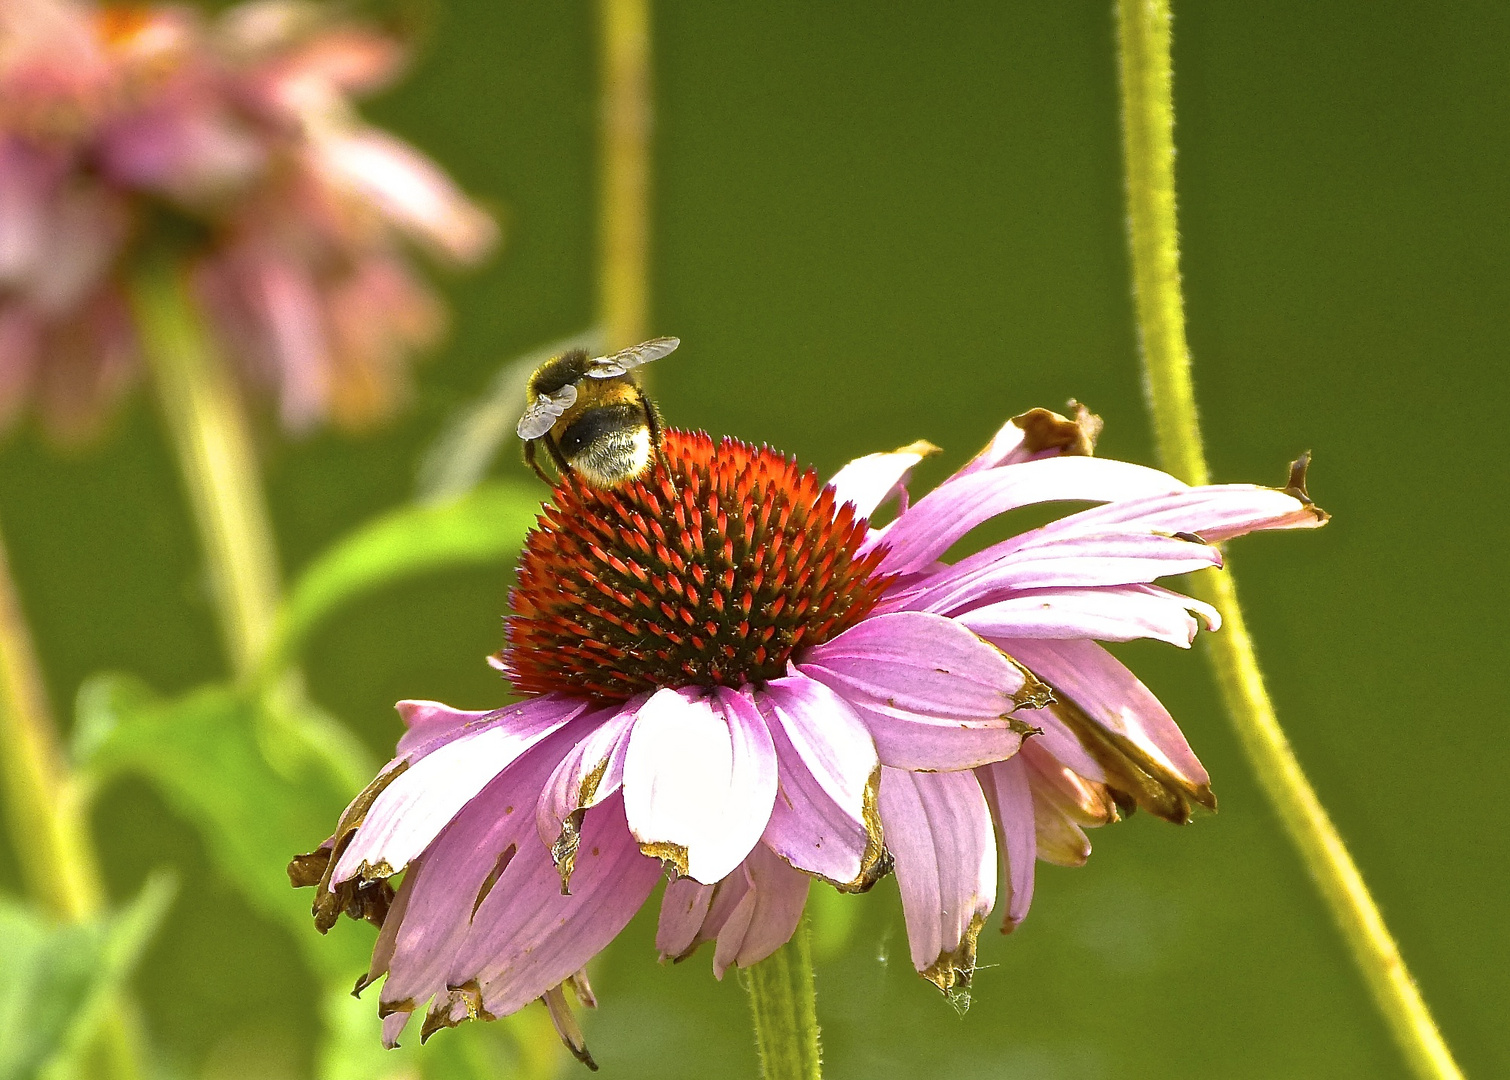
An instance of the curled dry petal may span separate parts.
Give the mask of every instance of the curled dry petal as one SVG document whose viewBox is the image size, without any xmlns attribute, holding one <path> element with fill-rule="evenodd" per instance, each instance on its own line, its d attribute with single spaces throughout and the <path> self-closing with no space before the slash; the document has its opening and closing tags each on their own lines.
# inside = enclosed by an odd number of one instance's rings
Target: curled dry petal
<svg viewBox="0 0 1510 1080">
<path fill-rule="evenodd" d="M 1093 641 L 1039 641 L 1017 639 L 1001 642 L 1053 687 L 1057 701 L 1051 708 L 1075 733 L 1104 770 L 1107 780 L 1156 815 L 1180 822 L 1190 819 L 1189 800 L 1214 809 L 1215 801 L 1207 773 L 1187 743 L 1177 724 L 1151 691 L 1111 655 Z"/>
</svg>

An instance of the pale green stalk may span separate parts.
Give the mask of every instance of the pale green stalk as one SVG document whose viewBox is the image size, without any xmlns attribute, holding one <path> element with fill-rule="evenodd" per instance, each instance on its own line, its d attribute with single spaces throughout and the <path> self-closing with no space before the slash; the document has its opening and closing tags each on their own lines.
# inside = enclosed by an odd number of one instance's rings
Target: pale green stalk
<svg viewBox="0 0 1510 1080">
<path fill-rule="evenodd" d="M 601 101 L 599 163 L 599 310 L 608 348 L 617 349 L 640 342 L 648 336 L 648 253 L 650 162 L 649 149 L 652 121 L 650 82 L 650 0 L 599 0 Z"/>
<path fill-rule="evenodd" d="M 0 538 L 0 768 L 4 772 L 5 814 L 28 890 L 41 905 L 67 921 L 86 921 L 104 913 L 105 898 L 87 829 L 87 802 L 68 769 L 51 712 L 39 663 L 10 570 L 6 550 Z M 135 1080 L 142 1076 L 139 1030 L 124 1003 L 117 1000 L 106 1006 L 95 1050 L 113 1080 Z"/>
<path fill-rule="evenodd" d="M 1462 1077 L 1359 871 L 1302 770 L 1275 715 L 1239 605 L 1230 569 L 1199 574 L 1194 591 L 1221 611 L 1224 627 L 1209 639 L 1207 653 L 1213 663 L 1227 709 L 1263 787 L 1323 895 L 1384 1018 L 1414 1072 L 1425 1079 Z M 1194 395 L 1181 292 L 1175 193 L 1170 18 L 1167 0 L 1117 0 L 1129 226 L 1138 324 L 1159 455 L 1167 470 L 1195 485 L 1209 482 Z"/>
<path fill-rule="evenodd" d="M 278 603 L 278 574 L 274 542 L 260 485 L 256 454 L 234 383 L 201 322 L 182 267 L 168 258 L 144 259 L 132 279 L 133 307 L 142 343 L 201 536 L 222 635 L 233 671 L 244 678 L 255 671 L 269 637 Z"/>
<path fill-rule="evenodd" d="M 815 990 L 807 921 L 804 917 L 792 939 L 769 957 L 749 968 L 742 977 L 749 994 L 753 1022 L 764 1080 L 817 1080 L 821 1075 L 821 1056 L 818 1024 L 815 1009 Z"/>
</svg>

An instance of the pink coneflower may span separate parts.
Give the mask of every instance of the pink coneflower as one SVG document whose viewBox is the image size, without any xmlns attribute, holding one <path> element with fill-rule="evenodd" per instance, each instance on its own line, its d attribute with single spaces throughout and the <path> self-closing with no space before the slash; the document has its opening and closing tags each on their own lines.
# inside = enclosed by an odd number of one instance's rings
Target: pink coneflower
<svg viewBox="0 0 1510 1080">
<path fill-rule="evenodd" d="M 276 395 L 285 425 L 300 429 L 327 417 L 350 427 L 380 417 L 402 397 L 408 353 L 433 341 L 443 326 L 441 306 L 408 267 L 400 241 L 407 237 L 454 261 L 473 261 L 493 242 L 494 225 L 430 162 L 410 147 L 359 121 L 347 99 L 391 82 L 403 60 L 399 45 L 374 31 L 330 22 L 312 6 L 269 0 L 234 7 L 211 23 L 186 6 L 95 6 L 75 0 L 9 0 L 0 7 L 0 424 L 32 403 L 55 435 L 86 435 L 135 375 L 138 351 L 122 284 L 126 265 L 140 245 L 187 236 L 201 298 L 245 384 Z"/>
<path fill-rule="evenodd" d="M 290 866 L 296 884 L 319 885 L 313 911 L 324 930 L 344 911 L 382 925 L 366 985 L 386 974 L 379 1005 L 388 1044 L 428 1002 L 424 1033 L 474 1017 L 500 1017 L 544 996 L 571 1046 L 587 1059 L 565 1005 L 564 983 L 588 999 L 582 967 L 619 932 L 667 872 L 658 942 L 663 957 L 680 957 L 713 940 L 715 972 L 761 961 L 793 935 L 813 879 L 853 892 L 896 873 L 916 970 L 951 995 L 970 982 L 977 936 L 997 897 L 998 830 L 1007 863 L 1009 921 L 1025 912 L 1032 858 L 1083 859 L 1083 826 L 1137 804 L 1183 820 L 1190 800 L 1211 804 L 1207 777 L 1158 700 L 1094 641 L 1155 637 L 1188 646 L 1205 606 L 1149 582 L 1221 562 L 1212 542 L 1259 529 L 1316 527 L 1325 520 L 1295 480 L 1287 491 L 1238 484 L 1192 488 L 1154 469 L 1088 457 L 1095 424 L 1037 410 L 1008 422 L 985 452 L 911 506 L 904 481 L 929 446 L 855 460 L 828 484 L 770 449 L 669 431 L 664 468 L 615 491 L 562 482 L 525 545 L 499 665 L 527 700 L 490 713 L 463 713 L 426 701 L 399 705 L 408 729 L 390 766 L 349 808 L 326 845 Z M 1099 503 L 949 565 L 943 555 L 977 525 L 1019 507 L 1052 502 Z M 875 529 L 866 520 L 893 495 L 901 505 L 891 524 Z M 395 895 L 388 880 L 408 868 Z"/>
</svg>

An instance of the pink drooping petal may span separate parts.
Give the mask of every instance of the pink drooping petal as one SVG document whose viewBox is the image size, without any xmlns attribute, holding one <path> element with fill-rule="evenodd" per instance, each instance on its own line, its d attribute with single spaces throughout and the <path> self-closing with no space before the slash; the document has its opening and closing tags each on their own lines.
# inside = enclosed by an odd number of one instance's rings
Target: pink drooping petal
<svg viewBox="0 0 1510 1080">
<path fill-rule="evenodd" d="M 854 507 L 856 518 L 868 518 L 894 494 L 899 494 L 902 501 L 901 508 L 905 512 L 907 495 L 905 486 L 914 466 L 937 449 L 926 443 L 915 443 L 896 451 L 870 454 L 852 461 L 839 470 L 828 483 L 836 492 L 835 504 L 851 503 Z"/>
<path fill-rule="evenodd" d="M 926 569 L 976 526 L 1007 511 L 1032 504 L 1065 501 L 1103 502 L 1162 494 L 1185 489 L 1185 485 L 1167 474 L 1130 463 L 1084 457 L 1056 457 L 952 477 L 917 502 L 888 528 L 885 538 L 888 550 L 878 569 L 887 573 L 912 573 Z"/>
<path fill-rule="evenodd" d="M 1082 827 L 1069 812 L 1052 800 L 1035 784 L 1032 788 L 1033 816 L 1037 857 L 1052 864 L 1068 867 L 1080 867 L 1087 861 L 1091 852 L 1091 844 Z"/>
<path fill-rule="evenodd" d="M 1102 783 L 1094 783 L 1055 757 L 1046 745 L 1037 740 L 1028 740 L 1019 756 L 1025 762 L 1033 792 L 1045 797 L 1079 825 L 1087 827 L 1098 827 L 1119 819 L 1120 811 L 1110 790 Z"/>
<path fill-rule="evenodd" d="M 390 874 L 398 872 L 430 844 L 433 839 L 486 784 L 529 749 L 580 712 L 585 702 L 549 697 L 530 700 L 498 712 L 495 719 L 479 722 L 476 727 L 454 738 L 443 736 L 415 749 L 404 762 L 407 767 L 380 791 L 332 874 L 332 884 L 339 884 L 359 874 L 365 864 L 369 869 L 385 866 Z"/>
<path fill-rule="evenodd" d="M 999 600 L 1021 590 L 1083 588 L 1149 583 L 1158 578 L 1221 565 L 1219 549 L 1185 539 L 1137 531 L 1109 531 L 1086 535 L 1049 537 L 1037 530 L 991 547 L 989 559 L 968 558 L 887 597 L 882 610 L 925 610 L 952 615 Z"/>
<path fill-rule="evenodd" d="M 488 215 L 466 198 L 438 166 L 403 142 L 374 129 L 339 129 L 322 132 L 316 143 L 317 166 L 335 182 L 361 194 L 401 229 L 429 244 L 457 262 L 472 262 L 484 255 L 496 238 L 496 225 Z"/>
<path fill-rule="evenodd" d="M 396 745 L 396 757 L 403 758 L 413 751 L 438 740 L 461 735 L 469 725 L 475 725 L 493 714 L 497 710 L 483 711 L 469 711 L 457 710 L 438 702 L 422 700 L 405 700 L 397 703 L 395 707 L 406 729 Z"/>
<path fill-rule="evenodd" d="M 391 925 L 395 928 L 380 999 L 385 1009 L 405 1007 L 412 1011 L 446 988 L 446 978 L 479 908 L 493 888 L 499 887 L 512 862 L 526 846 L 539 847 L 531 811 L 541 786 L 570 743 L 580 720 L 548 737 L 494 777 L 458 814 L 408 870 L 405 882 L 386 918 L 369 981 L 379 975 L 378 953 Z"/>
<path fill-rule="evenodd" d="M 656 945 L 662 960 L 678 960 L 688 954 L 696 945 L 715 892 L 720 886 L 703 884 L 689 877 L 680 877 L 669 883 L 664 892 L 659 914 Z"/>
<path fill-rule="evenodd" d="M 718 931 L 713 964 L 715 976 L 721 980 L 730 965 L 747 967 L 767 958 L 790 939 L 800 921 L 812 878 L 793 867 L 763 844 L 757 844 L 731 878 L 742 877 L 746 886 L 743 896 Z"/>
<path fill-rule="evenodd" d="M 1172 773 L 1199 788 L 1209 784 L 1209 778 L 1172 717 L 1148 688 L 1114 657 L 1093 641 L 1005 639 L 997 643 L 1052 686 L 1057 696 L 1070 700 L 1094 722 L 1129 740 Z"/>
<path fill-rule="evenodd" d="M 449 986 L 480 985 L 483 1008 L 492 1016 L 504 1016 L 531 1002 L 578 971 L 622 930 L 648 897 L 660 875 L 660 862 L 642 855 L 626 824 L 622 798 L 615 796 L 585 814 L 571 895 L 561 895 L 557 872 L 543 843 L 525 843 L 474 916 L 473 924 L 454 961 L 448 980 Z"/>
<path fill-rule="evenodd" d="M 1110 526 L 1130 526 L 1155 532 L 1197 534 L 1212 543 L 1255 531 L 1321 527 L 1328 515 L 1288 491 L 1254 485 L 1234 484 L 1188 488 L 1180 491 L 1128 499 L 1079 512 L 1043 527 L 1048 536 L 1100 531 Z"/>
<path fill-rule="evenodd" d="M 698 691 L 659 690 L 639 710 L 625 758 L 623 788 L 630 827 L 644 849 L 668 861 L 678 872 L 709 884 L 719 881 L 741 862 L 760 837 L 770 819 L 777 788 L 776 752 L 763 719 L 748 696 L 720 688 L 711 698 Z"/>
<path fill-rule="evenodd" d="M 1187 649 L 1194 640 L 1199 625 L 1192 612 L 1200 613 L 1212 630 L 1220 626 L 1219 614 L 1209 605 L 1158 586 L 1128 585 L 1097 588 L 1031 590 L 957 614 L 957 621 L 985 638 L 1088 638 L 1107 641 L 1123 641 L 1153 637 Z"/>
<path fill-rule="evenodd" d="M 409 1020 L 412 1013 L 406 1011 L 397 1011 L 381 1018 L 381 1041 L 383 1046 L 388 1049 L 396 1048 L 399 1044 L 398 1040 Z"/>
<path fill-rule="evenodd" d="M 1003 932 L 1011 932 L 1025 919 L 1030 907 L 1034 888 L 1037 853 L 1033 803 L 1026 759 L 1020 754 L 1011 759 L 986 766 L 976 772 L 993 820 L 1005 870 Z"/>
<path fill-rule="evenodd" d="M 946 992 L 968 983 L 973 970 L 976 938 L 993 905 L 997 884 L 997 860 L 989 808 L 973 771 L 929 774 L 883 768 L 880 792 L 880 808 L 904 910 L 912 960 L 916 969 Z"/>
<path fill-rule="evenodd" d="M 875 746 L 862 719 L 838 693 L 822 683 L 799 674 L 769 682 L 756 698 L 765 713 L 777 753 L 779 789 L 763 840 L 765 844 L 796 867 L 842 885 L 857 884 L 881 851 L 874 801 L 879 761 Z"/>
<path fill-rule="evenodd" d="M 720 980 L 731 965 L 746 967 L 763 960 L 791 938 L 804 908 L 812 878 L 796 869 L 764 844 L 757 844 L 743 863 L 716 885 L 703 886 L 688 878 L 680 878 L 668 885 L 661 908 L 657 942 L 663 960 L 684 958 L 703 943 L 716 940 L 713 971 Z"/>
<path fill-rule="evenodd" d="M 869 729 L 882 763 L 898 768 L 936 770 L 965 769 L 1008 757 L 1020 746 L 1023 723 L 1008 718 L 1015 710 L 1041 705 L 1046 699 L 1038 682 L 999 651 L 952 620 L 928 613 L 898 612 L 868 618 L 828 642 L 808 650 L 798 670 L 835 690 L 856 710 Z"/>
<path fill-rule="evenodd" d="M 1051 710 L 1045 709 L 1032 714 L 1031 723 L 1040 731 L 1030 739 L 1060 762 L 1090 780 L 1101 782 L 1106 780 L 1104 769 L 1086 750 L 1083 745 L 1065 723 L 1052 714 Z"/>
<path fill-rule="evenodd" d="M 649 697 L 642 694 L 619 706 L 587 716 L 589 731 L 562 759 L 544 786 L 536 810 L 538 836 L 548 845 L 556 844 L 572 815 L 598 804 L 619 790 L 623 782 L 625 756 L 638 709 Z"/>
</svg>

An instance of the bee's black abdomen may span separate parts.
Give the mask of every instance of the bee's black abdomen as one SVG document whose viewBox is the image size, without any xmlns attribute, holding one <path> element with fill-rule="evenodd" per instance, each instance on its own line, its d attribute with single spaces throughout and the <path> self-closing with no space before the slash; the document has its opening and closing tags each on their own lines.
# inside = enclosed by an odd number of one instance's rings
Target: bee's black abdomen
<svg viewBox="0 0 1510 1080">
<path fill-rule="evenodd" d="M 638 404 L 623 403 L 595 407 L 584 410 L 561 434 L 558 441 L 562 453 L 569 459 L 594 441 L 612 433 L 621 432 L 644 426 L 644 412 Z"/>
</svg>

